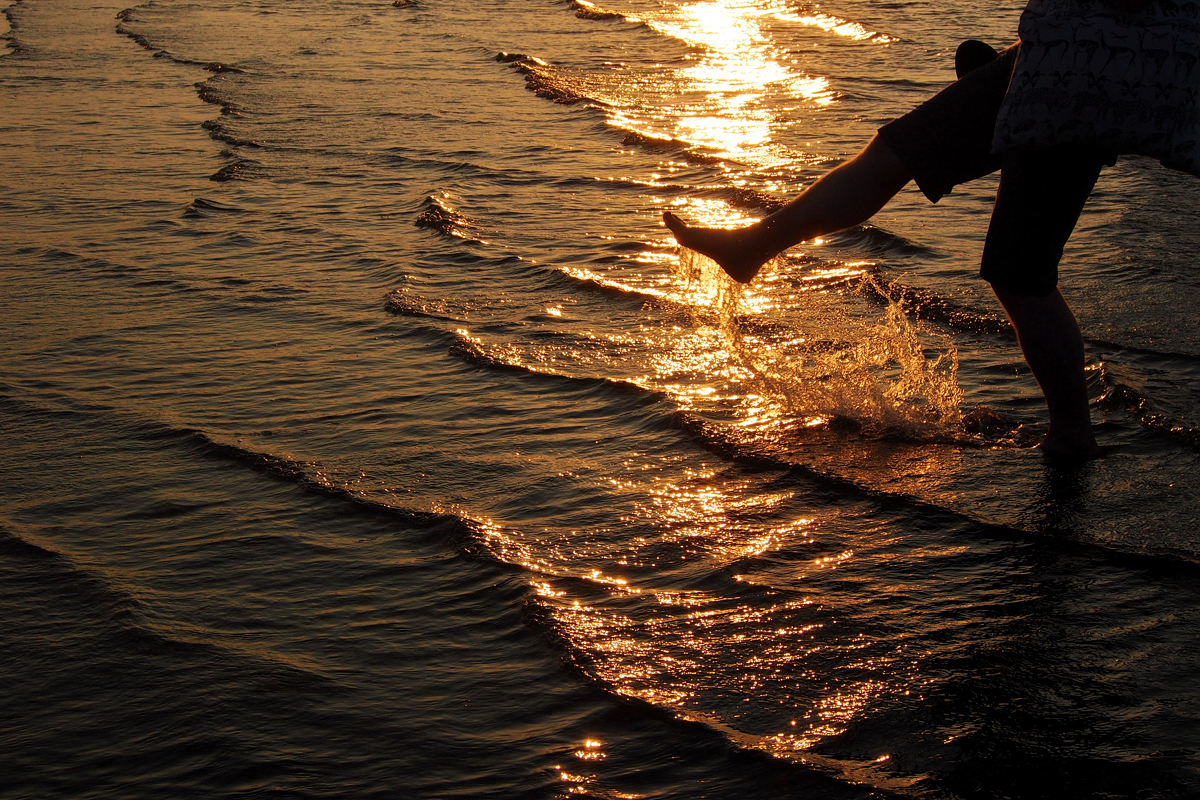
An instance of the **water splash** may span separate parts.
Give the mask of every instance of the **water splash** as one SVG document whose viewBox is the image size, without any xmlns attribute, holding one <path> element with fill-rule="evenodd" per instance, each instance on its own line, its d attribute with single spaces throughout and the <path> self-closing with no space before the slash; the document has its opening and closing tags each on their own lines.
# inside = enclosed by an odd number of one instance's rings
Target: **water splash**
<svg viewBox="0 0 1200 800">
<path fill-rule="evenodd" d="M 690 312 L 693 323 L 697 325 L 714 324 L 724 333 L 736 332 L 737 326 L 736 316 L 742 304 L 743 287 L 728 277 L 716 262 L 691 250 L 681 247 L 677 267 L 677 275 L 682 284 L 682 300 Z M 716 320 L 711 318 L 715 312 Z"/>
<path fill-rule="evenodd" d="M 851 420 L 866 432 L 927 440 L 957 439 L 962 437 L 961 390 L 957 382 L 958 354 L 950 338 L 911 321 L 900 298 L 863 272 L 858 290 L 837 291 L 817 280 L 800 291 L 785 294 L 769 285 L 751 290 L 731 280 L 713 260 L 682 248 L 677 271 L 693 327 L 716 329 L 733 359 L 753 378 L 743 387 L 747 417 L 762 422 L 814 425 Z M 877 306 L 854 302 L 854 294 L 873 294 L 889 299 L 881 316 Z"/>
</svg>

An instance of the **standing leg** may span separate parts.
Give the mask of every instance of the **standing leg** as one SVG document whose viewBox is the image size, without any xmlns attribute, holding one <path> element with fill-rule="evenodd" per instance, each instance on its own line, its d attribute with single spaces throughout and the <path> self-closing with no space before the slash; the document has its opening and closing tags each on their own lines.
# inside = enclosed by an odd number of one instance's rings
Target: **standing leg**
<svg viewBox="0 0 1200 800">
<path fill-rule="evenodd" d="M 1004 157 L 999 188 L 983 254 L 981 274 L 990 283 L 1012 322 L 1026 360 L 1044 394 L 1050 417 L 1050 429 L 1041 446 L 1049 456 L 1091 459 L 1099 453 L 1091 427 L 1084 368 L 1084 345 L 1078 323 L 1057 287 L 1058 263 L 1106 156 L 1077 147 L 1067 146 Z"/>
<path fill-rule="evenodd" d="M 1060 458 L 1095 458 L 1099 453 L 1091 425 L 1084 368 L 1084 343 L 1076 319 L 1059 291 L 1040 296 L 1032 296 L 1017 294 L 997 286 L 992 287 L 1013 324 L 1024 356 L 1045 397 L 1050 417 L 1050 428 L 1041 446 L 1047 455 Z"/>
</svg>

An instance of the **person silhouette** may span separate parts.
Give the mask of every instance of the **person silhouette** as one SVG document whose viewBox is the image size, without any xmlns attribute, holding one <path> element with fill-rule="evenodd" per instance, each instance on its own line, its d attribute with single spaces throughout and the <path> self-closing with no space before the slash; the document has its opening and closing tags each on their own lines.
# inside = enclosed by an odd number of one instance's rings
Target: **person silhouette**
<svg viewBox="0 0 1200 800">
<path fill-rule="evenodd" d="M 1058 266 L 1066 243 L 1103 166 L 1115 162 L 1116 154 L 1098 146 L 1060 146 L 1035 151 L 991 152 L 996 122 L 1019 51 L 1019 43 L 999 52 L 974 39 L 960 46 L 955 58 L 959 79 L 913 110 L 880 128 L 864 149 L 814 182 L 779 210 L 745 228 L 725 229 L 690 226 L 672 212 L 664 212 L 664 222 L 680 245 L 715 260 L 734 281 L 749 283 L 768 261 L 795 244 L 866 222 L 911 180 L 935 204 L 956 185 L 1000 170 L 1000 182 L 981 260 L 981 276 L 989 282 L 1014 327 L 1023 354 L 1045 397 L 1051 423 L 1040 447 L 1050 458 L 1089 459 L 1100 454 L 1091 425 L 1084 367 L 1084 345 L 1079 325 L 1057 286 Z"/>
</svg>

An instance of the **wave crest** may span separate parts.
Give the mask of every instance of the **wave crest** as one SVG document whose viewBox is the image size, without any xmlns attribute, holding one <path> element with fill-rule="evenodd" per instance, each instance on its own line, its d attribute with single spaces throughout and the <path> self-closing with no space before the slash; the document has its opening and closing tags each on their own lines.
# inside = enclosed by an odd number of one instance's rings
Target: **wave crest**
<svg viewBox="0 0 1200 800">
<path fill-rule="evenodd" d="M 472 239 L 465 232 L 472 227 L 469 220 L 449 206 L 445 196 L 429 195 L 423 203 L 423 209 L 414 223 L 416 227 L 428 228 L 450 237 L 464 239 Z"/>
<path fill-rule="evenodd" d="M 582 19 L 601 21 L 614 20 L 627 21 L 628 17 L 622 13 L 603 9 L 585 0 L 573 0 L 567 5 L 574 10 L 576 16 Z"/>
</svg>

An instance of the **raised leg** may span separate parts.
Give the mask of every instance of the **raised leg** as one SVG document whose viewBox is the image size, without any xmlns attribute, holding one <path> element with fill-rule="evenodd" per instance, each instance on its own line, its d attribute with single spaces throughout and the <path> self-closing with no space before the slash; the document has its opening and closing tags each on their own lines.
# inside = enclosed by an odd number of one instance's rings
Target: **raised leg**
<svg viewBox="0 0 1200 800">
<path fill-rule="evenodd" d="M 1094 458 L 1100 454 L 1091 425 L 1084 368 L 1084 345 L 1078 323 L 1058 289 L 1041 296 L 1021 295 L 993 285 L 995 292 L 1013 324 L 1022 351 L 1044 395 L 1050 415 L 1050 427 L 1041 447 L 1048 456 L 1076 460 Z"/>
<path fill-rule="evenodd" d="M 692 228 L 671 212 L 664 213 L 664 221 L 681 245 L 714 259 L 735 281 L 748 283 L 768 260 L 795 244 L 864 222 L 878 211 L 912 179 L 909 170 L 878 135 L 858 155 L 824 175 L 781 209 L 763 220 L 741 229 Z"/>
</svg>

